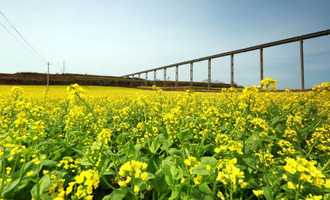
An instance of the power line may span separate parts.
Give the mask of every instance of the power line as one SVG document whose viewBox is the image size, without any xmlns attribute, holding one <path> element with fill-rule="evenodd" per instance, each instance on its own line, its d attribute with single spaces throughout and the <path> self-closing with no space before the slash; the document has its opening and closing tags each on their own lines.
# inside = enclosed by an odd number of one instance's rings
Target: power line
<svg viewBox="0 0 330 200">
<path fill-rule="evenodd" d="M 35 50 L 32 46 L 22 35 L 13 25 L 3 13 L 0 9 L 1 16 L 2 15 L 11 26 L 20 36 L 28 45 L 37 55 L 45 61 L 47 62 L 47 58 L 46 60 L 40 53 Z M 4 26 L 3 23 L 2 25 Z"/>
<path fill-rule="evenodd" d="M 10 31 L 5 25 L 0 22 L 0 26 L 1 24 L 2 26 L 15 40 L 19 42 L 21 46 L 22 46 L 30 53 L 35 56 L 36 56 L 33 52 L 22 43 L 14 34 L 10 32 Z M 40 59 L 42 61 L 44 60 L 39 57 L 36 58 Z"/>
</svg>

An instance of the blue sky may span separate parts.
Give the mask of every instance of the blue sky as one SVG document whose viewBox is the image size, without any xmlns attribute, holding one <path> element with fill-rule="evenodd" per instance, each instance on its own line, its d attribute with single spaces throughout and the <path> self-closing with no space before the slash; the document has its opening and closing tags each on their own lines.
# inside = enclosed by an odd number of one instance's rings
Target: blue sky
<svg viewBox="0 0 330 200">
<path fill-rule="evenodd" d="M 66 73 L 74 73 L 119 76 L 135 72 L 197 58 L 256 45 L 299 35 L 330 29 L 330 1 L 322 0 L 312 1 L 308 0 L 278 0 L 274 1 L 246 0 L 193 1 L 183 0 L 152 1 L 90 0 L 71 1 L 67 0 L 0 0 L 0 9 L 37 51 L 51 63 L 50 73 L 62 73 L 62 61 L 66 62 Z M 264 77 L 269 77 L 277 79 L 280 88 L 300 88 L 300 57 L 299 42 L 264 49 Z M 45 73 L 47 69 L 45 62 L 25 49 L 0 25 L 0 73 L 31 72 Z M 330 81 L 330 36 L 325 36 L 304 41 L 305 67 L 305 87 L 309 88 L 318 83 Z M 235 55 L 235 82 L 243 86 L 258 84 L 259 78 L 259 51 Z M 212 80 L 230 83 L 230 56 L 212 60 Z M 194 80 L 199 81 L 207 79 L 207 62 L 194 63 Z M 179 80 L 189 80 L 189 66 L 182 66 L 179 71 Z M 4 25 L 15 35 L 15 32 L 0 14 L 0 22 Z M 166 72 L 170 79 L 174 79 L 176 75 L 173 68 Z M 163 71 L 157 71 L 157 79 L 163 79 Z M 153 79 L 153 73 L 148 74 L 149 79 Z"/>
</svg>

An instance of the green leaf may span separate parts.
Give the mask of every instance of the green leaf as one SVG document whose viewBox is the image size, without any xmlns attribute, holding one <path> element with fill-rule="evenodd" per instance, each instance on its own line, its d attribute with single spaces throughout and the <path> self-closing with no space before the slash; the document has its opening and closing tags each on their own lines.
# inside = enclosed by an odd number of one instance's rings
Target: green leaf
<svg viewBox="0 0 330 200">
<path fill-rule="evenodd" d="M 165 140 L 165 138 L 163 134 L 161 134 L 159 135 L 153 139 L 150 149 L 151 153 L 155 153 L 160 147 L 164 142 Z"/>
<path fill-rule="evenodd" d="M 277 116 L 272 119 L 271 127 L 273 127 L 279 123 L 282 122 L 284 122 L 286 119 L 281 116 Z"/>
<path fill-rule="evenodd" d="M 81 165 L 86 166 L 92 166 L 93 165 L 88 159 L 84 157 L 84 159 L 83 157 L 80 163 Z"/>
<path fill-rule="evenodd" d="M 179 180 L 182 176 L 182 172 L 181 168 L 178 168 L 174 165 L 172 165 L 170 169 L 172 176 L 174 180 Z"/>
<path fill-rule="evenodd" d="M 36 147 L 37 148 L 44 145 L 46 146 L 49 145 L 53 145 L 55 144 L 47 140 L 45 141 L 43 141 L 37 144 Z"/>
<path fill-rule="evenodd" d="M 169 189 L 166 183 L 165 176 L 165 175 L 161 169 L 157 171 L 154 175 L 155 176 L 153 180 L 153 184 L 158 194 L 161 195 L 167 191 Z"/>
<path fill-rule="evenodd" d="M 210 175 L 212 172 L 212 170 L 207 170 L 206 168 L 207 166 L 203 164 L 201 164 L 193 168 L 193 173 L 200 175 Z"/>
<path fill-rule="evenodd" d="M 113 175 L 117 173 L 113 170 L 111 169 L 108 170 L 110 171 L 105 171 L 101 174 L 104 175 Z"/>
<path fill-rule="evenodd" d="M 249 157 L 245 157 L 247 158 L 243 158 L 243 160 L 250 168 L 255 169 L 256 169 L 256 159 Z"/>
<path fill-rule="evenodd" d="M 109 195 L 104 196 L 102 200 L 121 200 L 125 198 L 127 191 L 128 190 L 124 189 L 120 188 L 120 189 L 115 190 Z"/>
<path fill-rule="evenodd" d="M 249 189 L 253 189 L 258 187 L 258 184 L 255 178 L 250 178 L 247 183 L 248 183 L 247 188 Z"/>
<path fill-rule="evenodd" d="M 204 152 L 212 152 L 212 154 L 215 147 L 215 144 L 211 143 L 212 144 L 208 144 L 204 146 Z"/>
<path fill-rule="evenodd" d="M 116 162 L 120 159 L 120 155 L 114 153 L 110 150 L 107 150 L 106 153 L 106 155 L 110 157 L 113 163 L 114 162 L 115 163 Z"/>
<path fill-rule="evenodd" d="M 52 160 L 46 159 L 42 161 L 43 166 L 45 166 L 52 167 L 57 165 L 57 162 Z"/>
<path fill-rule="evenodd" d="M 173 191 L 172 192 L 170 197 L 169 200 L 173 200 L 178 198 L 180 194 L 181 190 L 181 186 L 180 185 L 176 185 Z"/>
<path fill-rule="evenodd" d="M 73 147 L 74 146 L 69 146 L 71 147 L 67 147 L 72 150 L 78 155 L 82 157 L 83 156 L 83 152 L 82 151 L 78 149 Z"/>
<path fill-rule="evenodd" d="M 129 158 L 137 160 L 138 158 L 141 147 L 141 145 L 140 144 L 136 144 L 136 145 L 131 144 L 128 149 L 127 153 Z"/>
<path fill-rule="evenodd" d="M 117 144 L 122 144 L 128 136 L 127 134 L 121 134 L 117 136 L 115 141 L 116 141 Z"/>
<path fill-rule="evenodd" d="M 171 166 L 175 164 L 171 161 L 167 160 L 163 160 L 162 163 L 162 171 L 163 171 L 165 175 L 165 179 L 169 187 L 173 189 L 174 187 L 174 182 L 171 171 Z"/>
<path fill-rule="evenodd" d="M 212 193 L 212 192 L 208 185 L 205 183 L 203 183 L 198 186 L 198 190 L 205 195 L 213 194 Z"/>
<path fill-rule="evenodd" d="M 48 188 L 49 188 L 51 184 L 50 185 L 51 181 L 49 175 L 47 175 L 49 174 L 45 175 L 41 178 L 40 183 L 40 195 Z"/>
<path fill-rule="evenodd" d="M 45 190 L 51 186 L 52 182 L 53 182 L 55 181 L 51 181 L 49 175 L 47 174 L 48 175 L 44 175 L 39 181 L 40 186 L 39 195 L 40 197 L 43 194 L 44 190 Z M 37 195 L 37 185 L 36 183 L 32 189 L 31 188 L 31 193 L 32 197 L 36 197 Z"/>
<path fill-rule="evenodd" d="M 206 166 L 207 164 L 211 166 L 212 168 L 216 167 L 216 166 L 218 162 L 218 160 L 213 157 L 202 157 L 201 160 L 201 164 L 204 164 Z"/>
<path fill-rule="evenodd" d="M 150 173 L 148 173 L 148 179 L 146 180 L 150 180 L 155 178 L 154 174 Z"/>
<path fill-rule="evenodd" d="M 158 154 L 153 154 L 148 161 L 148 166 L 147 171 L 153 173 L 154 173 L 159 170 L 161 163 L 161 159 L 160 159 Z"/>
<path fill-rule="evenodd" d="M 101 161 L 100 166 L 101 164 L 101 169 L 98 171 L 100 171 L 100 175 L 104 174 L 105 171 L 106 173 L 106 170 L 108 167 L 110 160 L 110 158 L 104 155 L 103 154 Z"/>
<path fill-rule="evenodd" d="M 27 172 L 32 170 L 33 172 L 32 176 L 35 176 L 38 171 L 38 166 L 34 164 L 34 163 L 31 159 L 31 161 L 26 162 L 23 169 L 23 177 L 28 175 L 26 175 Z M 17 172 L 13 174 L 13 177 L 15 177 L 19 178 L 21 171 L 17 171 Z M 40 171 L 42 165 L 41 164 L 39 171 Z"/>
<path fill-rule="evenodd" d="M 24 190 L 24 188 L 28 186 L 31 182 L 30 179 L 24 178 L 19 182 L 20 183 L 16 186 L 15 187 L 15 192 Z"/>
<path fill-rule="evenodd" d="M 186 141 L 194 137 L 193 136 L 193 135 L 190 129 L 188 128 L 183 130 L 179 133 L 178 134 L 177 136 L 180 140 L 185 141 Z"/>
<path fill-rule="evenodd" d="M 264 195 L 267 200 L 273 200 L 273 195 L 271 190 L 270 187 L 263 187 Z"/>
<path fill-rule="evenodd" d="M 41 195 L 41 197 L 40 195 L 41 199 L 46 200 L 50 200 L 54 199 L 52 196 L 48 195 Z"/>
<path fill-rule="evenodd" d="M 13 181 L 12 181 L 9 183 L 5 184 L 4 188 L 1 195 L 4 196 L 8 193 L 10 192 L 19 184 L 20 180 L 21 179 L 17 179 Z"/>
<path fill-rule="evenodd" d="M 183 160 L 183 156 L 182 151 L 179 150 L 175 148 L 170 148 L 168 151 L 168 153 L 172 156 L 178 156 L 182 158 Z"/>
<path fill-rule="evenodd" d="M 57 159 L 61 158 L 61 152 L 57 152 L 52 158 L 52 160 L 59 160 Z"/>
<path fill-rule="evenodd" d="M 257 143 L 258 145 L 260 138 L 259 140 L 259 136 L 255 133 L 253 133 L 245 142 L 245 154 L 250 154 L 251 152 L 256 150 L 258 146 Z"/>
<path fill-rule="evenodd" d="M 168 149 L 172 144 L 171 140 L 168 138 L 169 139 L 164 139 L 163 144 L 162 142 L 161 150 L 163 151 L 167 151 Z"/>
</svg>

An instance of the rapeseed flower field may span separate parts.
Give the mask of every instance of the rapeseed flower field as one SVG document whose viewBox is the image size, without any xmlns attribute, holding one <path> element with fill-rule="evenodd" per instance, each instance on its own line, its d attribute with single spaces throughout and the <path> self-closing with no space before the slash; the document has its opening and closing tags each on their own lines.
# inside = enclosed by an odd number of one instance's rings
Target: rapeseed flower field
<svg viewBox="0 0 330 200">
<path fill-rule="evenodd" d="M 267 78 L 261 82 L 259 86 L 247 87 L 240 93 L 233 88 L 225 89 L 220 93 L 195 93 L 191 91 L 167 93 L 154 86 L 154 91 L 119 88 L 110 89 L 105 87 L 82 87 L 76 84 L 67 87 L 66 92 L 63 86 L 52 86 L 49 92 L 44 92 L 45 88 L 34 86 L 15 87 L 1 86 L 0 95 L 0 199 L 54 199 L 58 200 L 71 199 L 116 199 L 268 199 L 325 199 L 330 199 L 330 106 L 329 83 L 317 84 L 312 91 L 299 93 L 286 92 L 276 93 L 276 80 Z"/>
</svg>

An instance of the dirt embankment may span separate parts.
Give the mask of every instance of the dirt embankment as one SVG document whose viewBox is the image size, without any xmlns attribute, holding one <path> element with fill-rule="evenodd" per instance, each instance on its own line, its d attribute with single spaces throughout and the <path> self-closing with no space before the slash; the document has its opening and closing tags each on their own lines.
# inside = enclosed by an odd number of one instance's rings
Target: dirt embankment
<svg viewBox="0 0 330 200">
<path fill-rule="evenodd" d="M 80 85 L 112 86 L 127 87 L 150 86 L 154 85 L 154 80 L 148 80 L 147 83 L 144 79 L 134 78 L 126 78 L 110 76 L 84 75 L 78 74 L 49 74 L 49 85 L 69 85 L 74 83 L 78 83 Z M 20 73 L 10 74 L 0 73 L 0 85 L 47 85 L 47 74 L 35 73 Z M 229 88 L 231 84 L 219 83 L 211 83 L 211 87 L 216 88 Z M 193 85 L 195 87 L 207 87 L 207 83 L 203 82 L 194 82 Z M 182 86 L 190 87 L 190 82 L 179 81 L 177 85 Z M 175 81 L 166 81 L 166 87 L 175 87 Z M 164 85 L 164 81 L 156 81 L 155 84 L 161 87 Z"/>
</svg>

